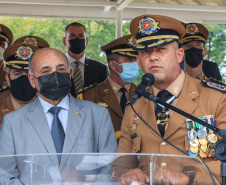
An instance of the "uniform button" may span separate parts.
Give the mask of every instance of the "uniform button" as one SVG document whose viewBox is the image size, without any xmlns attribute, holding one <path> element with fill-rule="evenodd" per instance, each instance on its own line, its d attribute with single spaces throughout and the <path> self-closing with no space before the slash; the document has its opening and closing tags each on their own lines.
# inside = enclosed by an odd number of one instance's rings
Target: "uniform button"
<svg viewBox="0 0 226 185">
<path fill-rule="evenodd" d="M 166 167 L 168 165 L 164 162 L 162 162 L 161 165 L 162 167 Z"/>
<path fill-rule="evenodd" d="M 136 145 L 135 148 L 134 146 L 135 150 L 137 150 Z"/>
<path fill-rule="evenodd" d="M 162 146 L 166 146 L 166 142 L 162 142 L 161 145 Z"/>
</svg>

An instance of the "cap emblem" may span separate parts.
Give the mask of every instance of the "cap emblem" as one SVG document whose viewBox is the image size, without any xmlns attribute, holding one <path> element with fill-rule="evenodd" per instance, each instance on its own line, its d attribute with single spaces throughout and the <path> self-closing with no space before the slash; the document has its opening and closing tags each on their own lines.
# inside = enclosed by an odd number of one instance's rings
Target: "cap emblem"
<svg viewBox="0 0 226 185">
<path fill-rule="evenodd" d="M 33 53 L 32 49 L 29 47 L 25 46 L 21 46 L 17 49 L 18 50 L 14 52 L 16 52 L 15 58 L 16 57 L 19 59 L 25 60 L 29 60 L 31 56 Z"/>
<path fill-rule="evenodd" d="M 139 26 L 138 24 L 139 31 L 141 34 L 142 35 L 146 35 L 144 34 L 150 35 L 150 34 L 158 32 L 160 28 L 158 25 L 160 22 L 158 22 L 153 18 L 149 17 L 146 17 L 142 18 L 139 22 Z"/>
<path fill-rule="evenodd" d="M 190 24 L 188 25 L 187 25 L 186 29 L 186 33 L 192 34 L 196 34 L 199 33 L 198 28 L 195 24 Z"/>
<path fill-rule="evenodd" d="M 29 37 L 25 38 L 23 43 L 28 44 L 35 45 L 33 46 L 38 46 L 38 44 L 37 40 L 33 37 Z"/>
</svg>

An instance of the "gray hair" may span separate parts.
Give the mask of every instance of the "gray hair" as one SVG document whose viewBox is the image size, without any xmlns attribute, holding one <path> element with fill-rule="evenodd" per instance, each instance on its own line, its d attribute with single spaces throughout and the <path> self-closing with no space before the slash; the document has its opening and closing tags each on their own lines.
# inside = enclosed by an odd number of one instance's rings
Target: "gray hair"
<svg viewBox="0 0 226 185">
<path fill-rule="evenodd" d="M 68 68 L 70 71 L 70 64 L 68 59 L 65 54 L 64 54 L 60 51 L 56 49 L 52 48 L 42 48 L 44 49 L 40 49 L 33 53 L 34 54 L 30 57 L 28 65 L 28 73 L 33 76 L 34 75 L 33 72 L 32 62 L 34 57 L 39 51 L 44 50 L 50 50 L 61 53 L 62 55 L 63 56 L 64 56 L 67 62 Z"/>
</svg>

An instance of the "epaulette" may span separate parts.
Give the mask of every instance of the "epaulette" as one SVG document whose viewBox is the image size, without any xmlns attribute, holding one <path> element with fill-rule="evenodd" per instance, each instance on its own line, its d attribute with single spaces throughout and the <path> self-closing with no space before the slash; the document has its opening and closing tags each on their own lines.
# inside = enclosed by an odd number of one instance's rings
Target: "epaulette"
<svg viewBox="0 0 226 185">
<path fill-rule="evenodd" d="M 88 90 L 96 86 L 98 84 L 96 83 L 91 85 L 88 87 L 84 87 L 86 88 L 79 90 L 81 91 L 78 91 L 77 95 L 80 95 L 78 94 L 83 93 Z"/>
<path fill-rule="evenodd" d="M 9 88 L 8 85 L 6 88 L 2 88 L 0 89 L 0 93 L 5 91 L 6 90 L 10 89 Z"/>
<path fill-rule="evenodd" d="M 212 82 L 225 86 L 226 86 L 226 84 L 223 82 L 211 77 L 208 78 L 212 81 L 210 82 Z"/>
<path fill-rule="evenodd" d="M 211 82 L 209 82 L 205 80 L 201 80 L 201 81 L 203 85 L 203 86 L 211 88 L 219 91 L 223 93 L 226 93 L 226 86 L 224 85 L 219 84 Z"/>
</svg>

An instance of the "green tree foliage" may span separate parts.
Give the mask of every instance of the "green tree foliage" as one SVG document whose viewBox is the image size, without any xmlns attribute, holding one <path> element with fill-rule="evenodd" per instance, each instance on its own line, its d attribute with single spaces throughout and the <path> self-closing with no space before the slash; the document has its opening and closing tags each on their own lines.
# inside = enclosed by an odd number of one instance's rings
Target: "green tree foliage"
<svg viewBox="0 0 226 185">
<path fill-rule="evenodd" d="M 4 17 L 0 17 L 0 22 L 10 28 L 14 35 L 14 40 L 20 37 L 27 35 L 31 35 L 38 36 L 44 39 L 49 42 L 51 48 L 55 48 L 65 53 L 66 49 L 62 42 L 62 38 L 64 37 L 64 30 L 67 25 L 71 23 L 76 21 L 81 23 L 85 26 L 87 30 L 87 34 L 89 41 L 88 45 L 86 49 L 86 56 L 104 63 L 107 63 L 105 54 L 101 50 L 101 46 L 102 46 L 114 40 L 116 33 L 116 21 L 85 20 L 63 19 L 40 18 Z M 207 43 L 208 54 L 207 59 L 215 62 L 219 64 L 220 68 L 223 68 L 226 64 L 226 48 L 226 25 L 209 24 L 205 24 L 211 34 Z M 130 22 L 126 21 L 123 24 L 123 36 L 131 33 L 129 28 Z M 139 83 L 144 72 L 140 71 L 140 75 L 135 83 Z"/>
<path fill-rule="evenodd" d="M 209 32 L 209 38 L 206 44 L 208 52 L 207 59 L 208 60 L 215 62 L 221 66 L 219 67 L 223 67 L 223 63 L 225 66 L 226 58 L 226 25 L 224 24 L 205 24 Z"/>
</svg>

